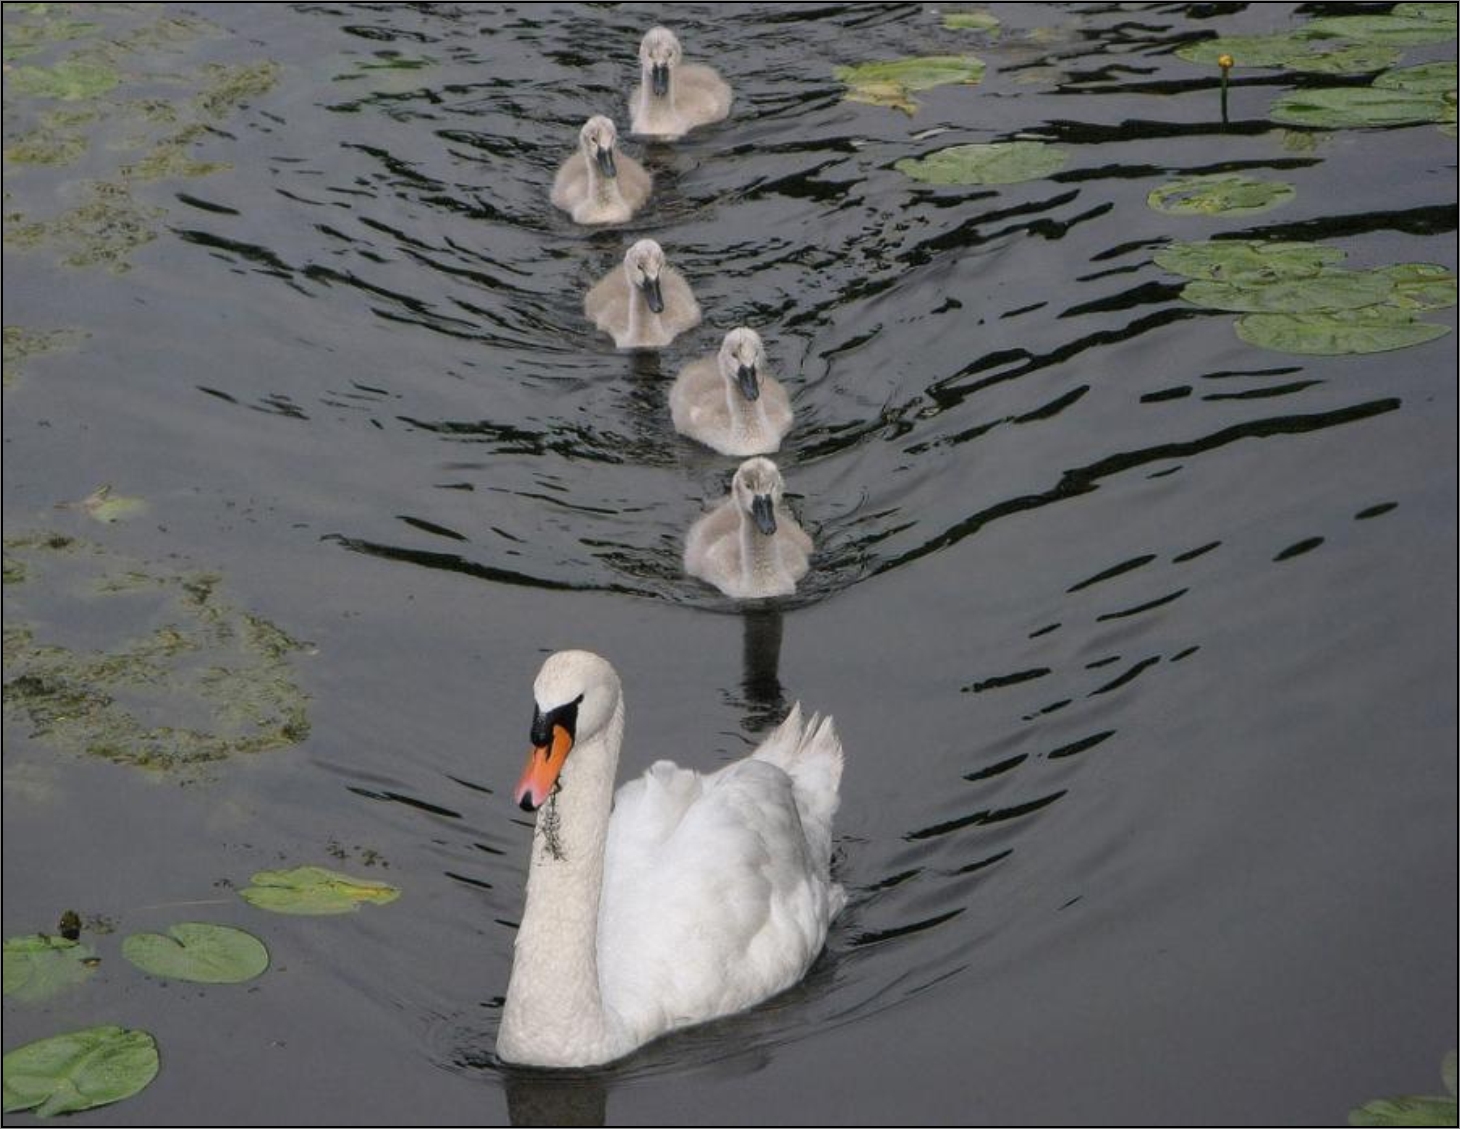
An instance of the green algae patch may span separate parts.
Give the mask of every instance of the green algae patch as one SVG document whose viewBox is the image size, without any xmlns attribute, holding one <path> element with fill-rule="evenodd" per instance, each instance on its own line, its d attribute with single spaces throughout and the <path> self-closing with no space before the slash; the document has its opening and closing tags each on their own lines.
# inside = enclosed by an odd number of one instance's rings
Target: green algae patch
<svg viewBox="0 0 1460 1129">
<path fill-rule="evenodd" d="M 129 180 L 190 179 L 205 176 L 232 168 L 227 162 L 211 162 L 199 160 L 191 155 L 186 145 L 173 142 L 164 142 L 157 145 L 139 161 L 122 166 L 120 173 Z"/>
<path fill-rule="evenodd" d="M 997 34 L 1002 26 L 998 17 L 985 10 L 967 10 L 944 13 L 942 26 L 951 30 L 965 30 Z"/>
<path fill-rule="evenodd" d="M 133 965 L 158 978 L 217 984 L 246 982 L 262 974 L 270 966 L 269 952 L 261 940 L 244 930 L 207 923 L 185 922 L 170 927 L 166 933 L 141 933 L 129 935 L 123 942 L 122 955 Z"/>
<path fill-rule="evenodd" d="M 273 912 L 298 915 L 333 915 L 356 911 L 363 904 L 388 904 L 401 896 L 398 888 L 383 882 L 360 879 L 322 867 L 304 866 L 286 870 L 261 871 L 252 876 L 251 885 L 239 894 L 253 906 Z"/>
<path fill-rule="evenodd" d="M 45 534 L 5 539 L 7 561 L 24 569 L 24 586 L 12 585 L 4 636 L 3 710 L 8 720 L 27 729 L 32 739 L 72 754 L 83 754 L 154 771 L 185 771 L 228 757 L 285 748 L 305 740 L 309 731 L 307 700 L 294 675 L 291 659 L 305 647 L 271 622 L 225 601 L 217 575 L 168 571 L 119 558 L 80 539 Z M 88 646 L 45 637 L 32 620 L 38 599 L 94 606 L 103 640 L 87 639 Z"/>
<path fill-rule="evenodd" d="M 3 995 L 25 1002 L 34 1002 L 85 982 L 93 973 L 98 962 L 92 950 L 74 939 L 38 933 L 7 938 L 3 946 Z"/>
<path fill-rule="evenodd" d="M 103 64 L 72 60 L 62 60 L 51 67 L 23 66 L 16 67 L 7 74 L 11 94 L 75 101 L 95 98 L 115 88 L 121 80 L 116 70 Z"/>
<path fill-rule="evenodd" d="M 1241 215 L 1263 212 L 1287 203 L 1296 197 L 1296 190 L 1287 182 L 1258 180 L 1238 174 L 1214 174 L 1186 178 L 1157 187 L 1148 194 L 1147 203 L 1154 210 L 1168 214 L 1187 215 Z"/>
<path fill-rule="evenodd" d="M 81 1111 L 120 1101 L 142 1091 L 159 1072 L 159 1056 L 154 1038 L 146 1032 L 111 1026 L 98 1026 L 29 1043 L 3 1055 L 4 1112 L 33 1110 L 38 1117 Z"/>
<path fill-rule="evenodd" d="M 1063 168 L 1069 158 L 1066 150 L 1035 140 L 959 145 L 940 150 L 924 158 L 899 160 L 894 167 L 914 179 L 939 185 L 975 185 L 1010 184 L 1044 178 Z"/>
<path fill-rule="evenodd" d="M 94 520 L 106 524 L 127 520 L 147 511 L 148 505 L 143 499 L 117 494 L 109 484 L 100 487 L 75 506 Z"/>
<path fill-rule="evenodd" d="M 55 246 L 61 253 L 63 264 L 78 267 L 101 267 L 119 274 L 130 270 L 130 256 L 138 248 L 158 238 L 157 222 L 165 213 L 163 209 L 138 203 L 124 183 L 94 180 L 83 187 L 83 202 L 47 221 L 6 213 L 4 244 L 19 249 L 32 249 L 43 244 Z"/>
<path fill-rule="evenodd" d="M 1315 54 L 1298 56 L 1287 64 L 1287 69 L 1303 73 L 1343 75 L 1372 73 L 1393 66 L 1399 59 L 1402 53 L 1400 48 L 1373 43 L 1356 43 L 1330 49 Z"/>
<path fill-rule="evenodd" d="M 987 67 L 982 60 L 970 55 L 928 56 L 836 67 L 835 77 L 847 86 L 846 100 L 896 108 L 910 115 L 916 112 L 918 104 L 913 94 L 939 86 L 953 84 L 971 85 L 980 82 Z"/>
<path fill-rule="evenodd" d="M 276 83 L 281 70 L 278 64 L 267 60 L 252 64 L 227 65 L 223 64 L 209 64 L 202 69 L 204 88 L 193 99 L 193 106 L 202 116 L 214 119 L 226 117 L 239 107 L 271 90 Z"/>
<path fill-rule="evenodd" d="M 1277 351 L 1305 355 L 1327 356 L 1386 352 L 1423 344 L 1448 334 L 1448 326 L 1419 321 L 1411 315 L 1389 306 L 1378 305 L 1356 309 L 1299 314 L 1289 313 L 1253 313 L 1240 318 L 1236 325 L 1237 336 L 1250 344 Z"/>
<path fill-rule="evenodd" d="M 1332 128 L 1393 126 L 1443 121 L 1446 114 L 1446 101 L 1442 93 L 1372 86 L 1326 88 L 1292 91 L 1275 100 L 1269 113 L 1272 120 L 1288 124 Z"/>
<path fill-rule="evenodd" d="M 84 138 L 76 134 L 60 133 L 53 130 L 35 130 L 15 137 L 3 150 L 4 161 L 10 164 L 35 165 L 62 165 L 74 163 L 88 148 Z"/>
<path fill-rule="evenodd" d="M 1387 302 L 1397 307 L 1416 310 L 1429 310 L 1453 307 L 1457 304 L 1457 278 L 1446 267 L 1437 264 L 1417 263 L 1406 263 L 1379 268 L 1377 272 L 1389 278 L 1394 288 Z"/>
<path fill-rule="evenodd" d="M 3 386 L 8 390 L 19 380 L 22 373 L 21 365 L 30 358 L 50 353 L 75 349 L 87 336 L 83 331 L 69 328 L 49 330 L 37 330 L 15 325 L 8 325 L 3 327 Z"/>
</svg>

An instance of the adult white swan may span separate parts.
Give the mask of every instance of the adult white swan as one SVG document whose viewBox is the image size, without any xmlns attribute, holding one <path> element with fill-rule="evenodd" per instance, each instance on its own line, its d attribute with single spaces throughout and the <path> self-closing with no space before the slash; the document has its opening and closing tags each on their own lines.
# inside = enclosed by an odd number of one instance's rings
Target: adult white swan
<svg viewBox="0 0 1460 1129">
<path fill-rule="evenodd" d="M 662 761 L 613 793 L 625 717 L 620 680 L 609 662 L 587 651 L 563 651 L 548 657 L 536 679 L 531 753 L 514 797 L 524 810 L 537 810 L 526 896 L 497 1043 L 497 1054 L 507 1062 L 554 1067 L 579 1067 L 612 1061 L 665 1032 L 743 1010 L 799 982 L 825 943 L 829 922 L 846 901 L 843 890 L 830 879 L 831 823 L 837 804 L 843 754 L 830 718 L 803 720 L 798 706 L 752 755 L 706 775 Z"/>
<path fill-rule="evenodd" d="M 724 119 L 728 115 L 732 99 L 731 87 L 709 66 L 682 63 L 683 53 L 677 37 L 668 28 L 656 27 L 646 33 L 640 45 L 641 83 L 631 95 L 632 133 L 673 141 L 695 127 Z"/>
</svg>

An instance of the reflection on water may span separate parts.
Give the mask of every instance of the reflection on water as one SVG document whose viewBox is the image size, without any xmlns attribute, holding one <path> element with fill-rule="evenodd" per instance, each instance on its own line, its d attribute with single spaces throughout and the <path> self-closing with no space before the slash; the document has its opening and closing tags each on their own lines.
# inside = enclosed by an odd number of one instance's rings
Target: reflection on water
<svg viewBox="0 0 1460 1129">
<path fill-rule="evenodd" d="M 1301 1026 L 1343 1073 L 1360 1067 L 1338 1039 L 1360 1014 L 1401 1054 L 1407 1023 L 1342 995 L 1397 943 L 1425 939 L 1404 968 L 1435 968 L 1436 928 L 1381 934 L 1383 922 L 1415 922 L 1432 902 L 1353 908 L 1428 878 L 1453 852 L 1453 818 L 1427 806 L 1454 766 L 1421 762 L 1453 728 L 1453 337 L 1381 357 L 1295 357 L 1242 345 L 1227 316 L 1190 305 L 1152 256 L 1175 239 L 1328 239 L 1359 265 L 1455 261 L 1454 145 L 1432 126 L 1314 133 L 1271 124 L 1270 99 L 1319 80 L 1258 68 L 1233 73 L 1225 129 L 1215 75 L 1173 54 L 1194 37 L 1289 28 L 1314 5 L 997 5 L 1002 34 L 968 38 L 923 4 L 677 6 L 683 34 L 736 85 L 732 117 L 673 146 L 619 142 L 656 177 L 650 204 L 625 226 L 585 232 L 551 206 L 547 189 L 589 111 L 624 115 L 646 8 L 547 4 L 200 6 L 228 35 L 192 35 L 131 58 L 112 110 L 66 126 L 90 146 L 74 165 L 6 166 L 7 212 L 97 218 L 6 251 L 34 279 L 7 287 L 6 534 L 105 482 L 150 501 L 155 520 L 109 531 L 135 554 L 232 564 L 287 610 L 268 617 L 320 644 L 311 741 L 256 804 L 248 849 L 307 856 L 341 828 L 386 848 L 416 916 L 374 920 L 391 943 L 338 932 L 331 954 L 374 953 L 380 975 L 339 984 L 322 957 L 307 971 L 420 1052 L 393 1063 L 421 1090 L 466 1082 L 459 1116 L 500 1080 L 516 1123 L 599 1123 L 657 1091 L 628 1082 L 689 1076 L 751 1081 L 705 1117 L 766 1119 L 749 1094 L 765 1084 L 785 1121 L 818 1117 L 817 1095 L 768 1082 L 784 1057 L 845 1052 L 841 1029 L 866 1031 L 857 1092 L 904 1093 L 897 1048 L 926 1049 L 915 1029 L 879 1045 L 897 1008 L 977 1048 L 939 1076 L 1025 1092 L 1004 1120 L 1032 1119 L 1043 1073 L 1000 1053 L 1079 1032 L 1078 997 L 1100 1028 L 1060 1069 L 1099 1071 L 1112 1015 L 1191 1044 L 1169 1064 L 1191 1092 L 1215 1051 L 1279 1058 L 1286 1050 L 1224 1014 L 1172 1020 L 1158 1000 L 1197 1010 L 1242 997 L 1212 969 L 1259 966 L 1271 1015 Z M 849 756 L 835 867 L 852 897 L 808 983 L 750 1014 L 677 1034 L 601 1075 L 499 1072 L 489 1052 L 521 902 L 527 832 L 502 795 L 525 720 L 508 714 L 536 650 L 603 639 L 650 704 L 634 770 L 663 755 L 707 769 L 802 703 L 837 715 Z M 794 597 L 742 606 L 682 575 L 683 535 L 734 465 L 674 433 L 665 398 L 674 373 L 740 323 L 760 331 L 796 413 L 777 461 L 795 487 L 817 549 Z M 107 191 L 166 75 L 265 55 L 279 66 L 276 83 L 188 136 L 196 160 L 232 167 Z M 620 353 L 583 315 L 582 296 L 639 237 L 670 247 L 706 317 L 661 353 Z M 1071 154 L 1061 172 L 1022 184 L 960 188 L 914 183 L 894 163 L 956 144 L 1021 137 L 1058 144 Z M 834 67 L 867 59 L 966 51 L 990 64 L 981 85 L 919 91 L 917 116 L 844 101 Z M 1293 182 L 1294 202 L 1253 218 L 1171 217 L 1146 207 L 1146 193 L 1171 177 L 1231 171 Z M 1159 1109 L 1145 1062 L 1109 1083 L 1111 1109 Z M 1342 1112 L 1278 1096 L 1271 1108 L 1222 1106 L 1227 1117 L 1324 1121 Z M 1180 965 L 1157 989 L 1093 955 L 1103 937 L 1151 969 Z M 72 594 L 6 585 L 6 601 L 64 620 Z M 107 826 L 70 808 L 13 841 L 53 846 L 54 828 Z M 9 95 L 6 137 L 57 107 Z M 95 261 L 127 272 L 60 265 L 91 232 Z M 1454 57 L 1452 43 L 1411 50 L 1405 62 Z M 206 855 L 218 881 L 238 861 Z"/>
</svg>

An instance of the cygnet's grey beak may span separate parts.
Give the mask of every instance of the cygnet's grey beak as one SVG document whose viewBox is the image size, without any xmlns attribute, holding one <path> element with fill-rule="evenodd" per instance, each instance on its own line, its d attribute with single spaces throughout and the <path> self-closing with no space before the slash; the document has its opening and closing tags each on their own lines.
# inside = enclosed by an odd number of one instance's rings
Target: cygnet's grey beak
<svg viewBox="0 0 1460 1129">
<path fill-rule="evenodd" d="M 739 387 L 746 400 L 751 401 L 757 400 L 759 395 L 759 388 L 755 366 L 742 364 L 738 366 L 737 376 Z"/>
<path fill-rule="evenodd" d="M 668 94 L 670 85 L 670 69 L 668 63 L 653 63 L 651 67 L 651 89 L 654 96 L 663 97 Z"/>
<path fill-rule="evenodd" d="M 597 165 L 604 176 L 610 178 L 616 178 L 616 168 L 613 147 L 595 147 L 595 156 Z"/>
<path fill-rule="evenodd" d="M 777 526 L 775 517 L 773 500 L 770 495 L 754 495 L 751 511 L 759 532 L 770 537 L 776 533 Z"/>
<path fill-rule="evenodd" d="M 641 288 L 650 311 L 656 314 L 662 313 L 664 309 L 664 304 L 658 276 L 650 278 L 646 276 Z"/>
</svg>

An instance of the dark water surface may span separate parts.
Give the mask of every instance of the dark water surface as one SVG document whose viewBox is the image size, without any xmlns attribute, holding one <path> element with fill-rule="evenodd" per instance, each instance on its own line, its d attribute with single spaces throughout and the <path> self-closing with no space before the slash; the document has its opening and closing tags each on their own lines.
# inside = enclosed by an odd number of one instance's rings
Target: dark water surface
<svg viewBox="0 0 1460 1129">
<path fill-rule="evenodd" d="M 1227 315 L 1191 307 L 1151 255 L 1168 241 L 1244 233 L 1332 241 L 1359 267 L 1420 260 L 1455 267 L 1456 142 L 1431 126 L 1334 132 L 1305 149 L 1265 119 L 1272 97 L 1305 79 L 1276 70 L 1239 72 L 1223 131 L 1214 74 L 1171 53 L 1193 36 L 1287 28 L 1326 5 L 1000 4 L 1000 40 L 946 30 L 924 5 L 264 5 L 164 6 L 164 14 L 214 24 L 133 71 L 126 97 L 168 98 L 167 67 L 277 62 L 275 85 L 208 123 L 188 152 L 231 168 L 133 185 L 156 236 L 124 251 L 129 271 L 66 265 L 56 241 L 6 249 L 4 324 L 85 331 L 68 349 L 28 359 L 4 399 L 4 532 L 62 531 L 154 568 L 217 571 L 228 599 L 313 645 L 290 662 L 310 700 L 305 742 L 169 776 L 59 751 L 11 718 L 5 740 L 5 934 L 48 928 L 67 907 L 111 922 L 94 982 L 41 1005 L 5 1002 L 5 1046 L 105 1021 L 154 1032 L 164 1068 L 139 1097 L 79 1117 L 84 1123 L 688 1122 L 1335 1123 L 1366 1099 L 1438 1090 L 1440 1055 L 1456 1043 L 1456 337 L 1388 354 L 1312 359 L 1244 345 Z M 622 1065 L 581 1077 L 503 1071 L 492 1054 L 531 833 L 508 797 L 525 753 L 532 677 L 546 650 L 596 648 L 619 666 L 628 703 L 625 773 L 666 755 L 703 769 L 742 753 L 794 699 L 835 714 L 848 753 L 835 866 L 852 899 L 807 983 L 755 1012 L 658 1042 Z M 783 607 L 749 614 L 679 573 L 682 535 L 734 466 L 674 435 L 665 400 L 669 377 L 742 321 L 760 329 L 798 413 L 779 464 L 818 551 L 802 591 Z M 732 118 L 673 147 L 628 145 L 657 175 L 652 205 L 624 230 L 581 232 L 547 204 L 548 184 L 590 111 L 625 119 L 638 36 L 662 18 L 736 86 Z M 707 321 L 658 357 L 620 355 L 581 318 L 581 294 L 641 235 L 654 235 L 696 287 Z M 120 959 L 119 936 L 188 919 L 237 923 L 267 939 L 275 967 L 246 988 L 156 982 Z M 401 901 L 344 918 L 268 917 L 232 896 L 255 870 L 312 862 L 399 884 Z M 1024 133 L 1070 149 L 1064 173 L 1003 188 L 931 188 L 891 168 L 895 159 Z M 928 90 L 916 115 L 842 101 L 837 64 L 967 49 L 990 64 L 982 85 Z M 1173 175 L 1233 168 L 1290 180 L 1298 199 L 1262 216 L 1199 219 L 1152 212 L 1144 196 Z M 6 211 L 63 207 L 131 157 L 100 125 L 82 124 L 92 143 L 78 164 L 5 169 Z M 107 625 L 43 577 L 6 587 L 5 617 L 81 641 Z M 105 526 L 66 508 L 104 483 L 150 504 L 143 516 Z M 6 138 L 57 103 L 12 98 L 7 78 Z M 102 17 L 121 30 L 159 18 L 141 8 Z M 1454 57 L 1454 43 L 1410 50 L 1405 62 Z"/>
</svg>

